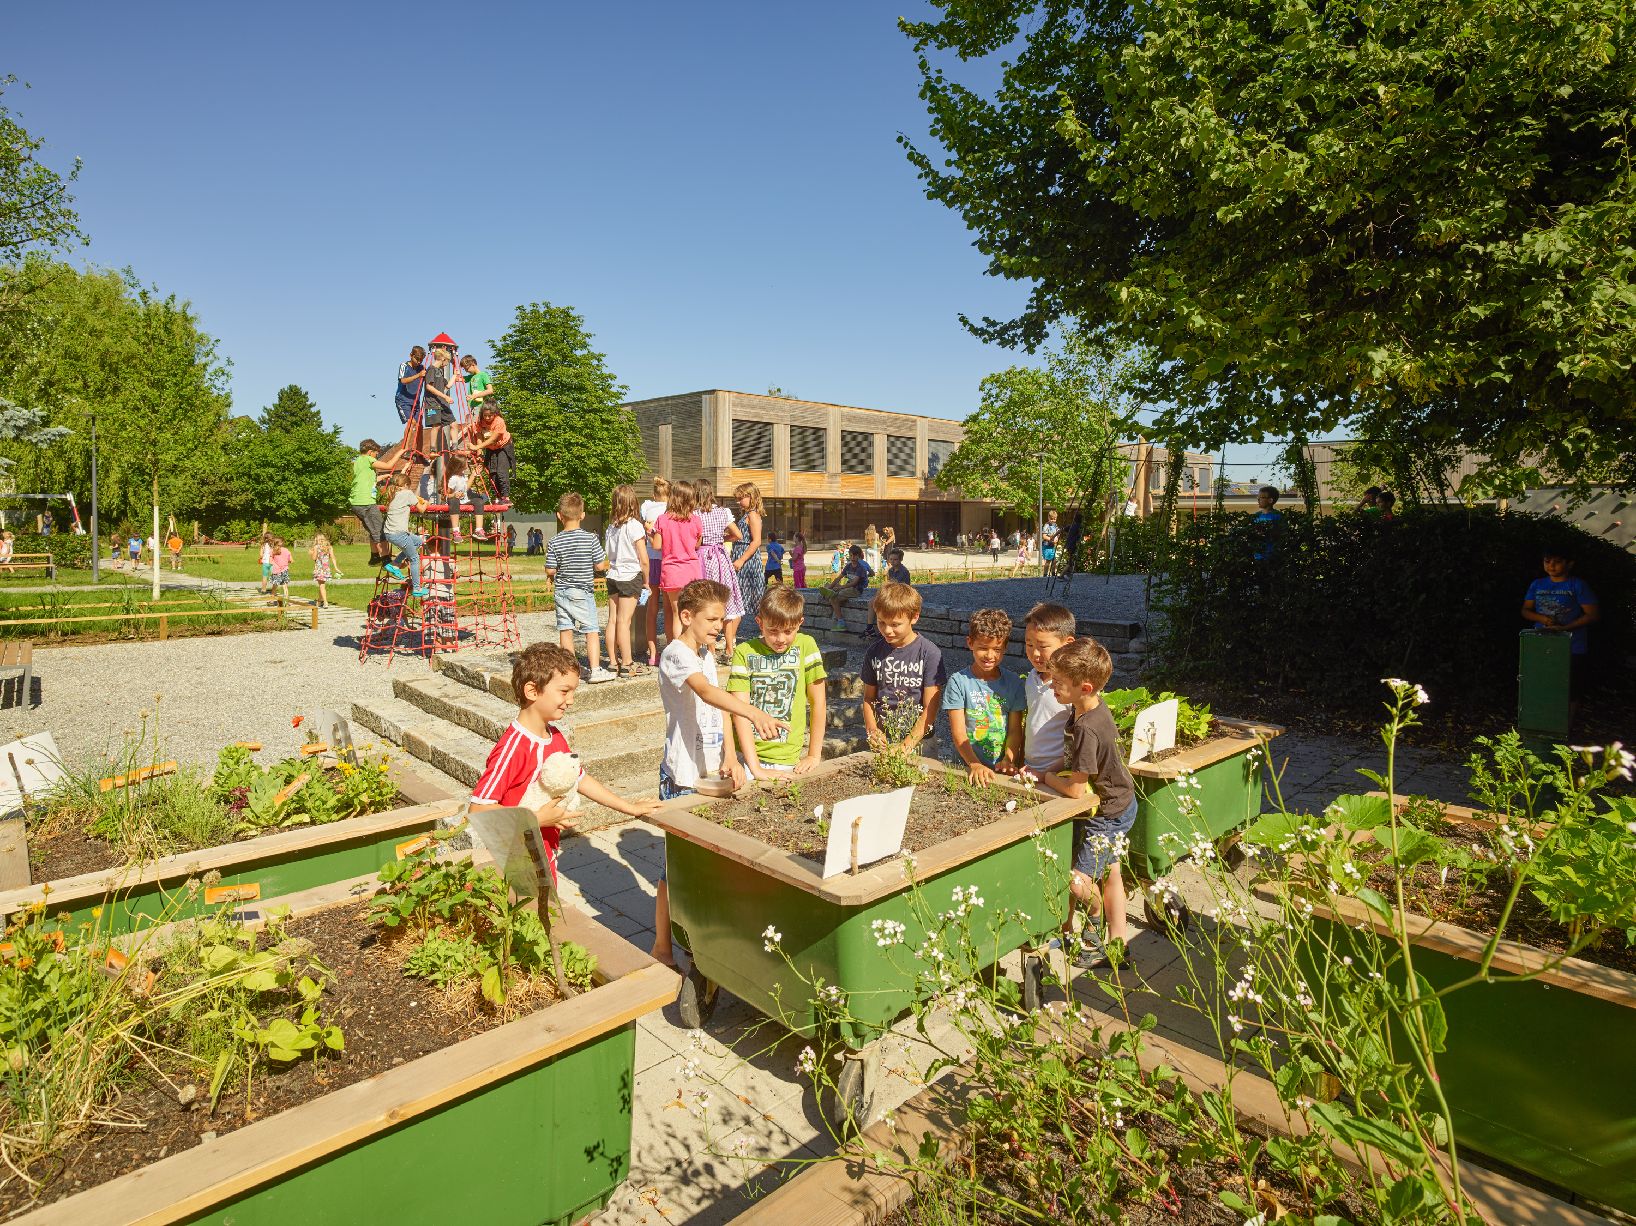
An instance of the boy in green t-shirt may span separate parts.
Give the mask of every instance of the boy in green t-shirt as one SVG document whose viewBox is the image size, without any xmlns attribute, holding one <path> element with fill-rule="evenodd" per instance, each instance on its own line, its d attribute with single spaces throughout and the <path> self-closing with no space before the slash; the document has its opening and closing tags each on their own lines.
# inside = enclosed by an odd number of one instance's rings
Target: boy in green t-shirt
<svg viewBox="0 0 1636 1226">
<path fill-rule="evenodd" d="M 780 772 L 807 773 L 821 762 L 825 727 L 825 671 L 820 650 L 812 637 L 799 632 L 804 618 L 804 601 L 800 593 L 790 587 L 772 586 L 764 596 L 757 615 L 762 637 L 741 641 L 733 654 L 726 691 L 744 694 L 751 705 L 788 725 L 774 740 L 758 739 L 746 717 L 734 715 L 734 730 L 748 771 L 755 779 L 772 779 Z M 811 727 L 810 744 L 803 755 L 803 738 Z"/>
</svg>

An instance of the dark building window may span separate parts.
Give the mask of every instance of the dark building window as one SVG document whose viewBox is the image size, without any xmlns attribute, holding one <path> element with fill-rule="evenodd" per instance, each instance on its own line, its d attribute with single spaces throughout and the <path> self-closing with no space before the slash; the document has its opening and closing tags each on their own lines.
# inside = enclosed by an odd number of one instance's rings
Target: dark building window
<svg viewBox="0 0 1636 1226">
<path fill-rule="evenodd" d="M 773 425 L 767 422 L 735 420 L 732 424 L 732 466 L 736 468 L 769 470 L 773 469 Z"/>
<path fill-rule="evenodd" d="M 874 472 L 874 442 L 872 433 L 853 431 L 841 431 L 841 472 L 847 474 L 869 475 Z"/>
<path fill-rule="evenodd" d="M 917 477 L 916 448 L 916 441 L 914 437 L 896 436 L 888 436 L 886 440 L 886 461 L 887 475 L 894 477 Z"/>
<path fill-rule="evenodd" d="M 807 472 L 827 472 L 827 428 L 793 425 L 790 429 L 790 457 L 789 466 L 792 471 Z"/>
<path fill-rule="evenodd" d="M 957 448 L 958 444 L 952 441 L 932 439 L 928 441 L 928 478 L 935 478 L 945 463 Z"/>
</svg>

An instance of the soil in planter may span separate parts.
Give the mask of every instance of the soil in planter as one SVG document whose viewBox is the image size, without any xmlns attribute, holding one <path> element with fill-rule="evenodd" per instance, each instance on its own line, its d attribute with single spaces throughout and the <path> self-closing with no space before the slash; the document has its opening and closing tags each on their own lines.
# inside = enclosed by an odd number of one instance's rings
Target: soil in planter
<svg viewBox="0 0 1636 1226">
<path fill-rule="evenodd" d="M 1228 1161 L 1180 1163 L 1176 1157 L 1185 1140 L 1165 1118 L 1143 1113 L 1129 1120 L 1155 1148 L 1166 1153 L 1172 1194 L 1154 1201 L 1126 1200 L 1118 1206 L 1128 1226 L 1241 1226 L 1245 1215 L 1231 1211 L 1217 1199 L 1217 1191 L 1230 1190 L 1262 1211 L 1269 1222 L 1283 1210 L 1303 1211 L 1301 1188 L 1292 1178 L 1272 1168 L 1264 1156 L 1257 1161 L 1256 1192 L 1246 1188 L 1240 1169 Z M 1038 1208 L 1039 1219 L 1069 1226 L 1108 1221 L 1084 1204 L 1043 1204 L 1040 1192 L 1023 1178 L 1017 1161 L 990 1137 L 975 1148 L 976 1172 L 989 1194 Z M 1010 1208 L 950 1201 L 926 1208 L 913 1201 L 884 1218 L 883 1226 L 942 1226 L 950 1220 L 971 1226 L 1013 1226 L 1020 1220 Z M 1051 1156 L 1070 1171 L 1077 1161 L 1059 1134 L 1048 1133 L 1045 1146 L 1050 1152 L 1033 1155 L 1027 1164 L 1036 1168 Z M 1367 1221 L 1361 1201 L 1350 1198 L 1317 1209 L 1349 1221 Z M 1260 1135 L 1246 1128 L 1247 1138 Z"/>
<path fill-rule="evenodd" d="M 321 1004 L 324 1021 L 341 1026 L 346 1050 L 255 1073 L 248 1103 L 242 1079 L 223 1091 L 216 1112 L 209 1111 L 208 1090 L 211 1070 L 161 1051 L 152 1052 L 170 1085 L 145 1066 L 132 1065 L 133 1080 L 116 1104 L 118 1112 L 142 1122 L 139 1127 L 94 1127 L 28 1171 L 31 1177 L 48 1182 L 35 1200 L 22 1180 L 12 1177 L 0 1187 L 0 1220 L 83 1191 L 160 1159 L 419 1058 L 555 1002 L 555 987 L 542 979 L 514 986 L 507 1017 L 481 1004 L 475 983 L 446 993 L 426 980 L 404 976 L 401 965 L 411 943 L 384 938 L 367 920 L 366 902 L 317 912 L 287 924 L 287 935 L 312 941 L 316 958 L 334 973 Z"/>
<path fill-rule="evenodd" d="M 1416 865 L 1404 882 L 1406 906 L 1414 912 L 1486 935 L 1493 933 L 1511 887 L 1506 875 L 1496 868 L 1485 876 L 1451 870 L 1445 883 L 1439 867 L 1428 861 Z M 1552 919 L 1524 886 L 1514 907 L 1505 936 L 1552 953 L 1563 953 L 1573 945 L 1568 931 Z M 1602 943 L 1579 951 L 1575 957 L 1613 969 L 1636 974 L 1636 950 L 1615 933 L 1605 938 Z M 1488 846 L 1490 831 L 1465 823 L 1445 820 L 1429 827 L 1432 833 L 1460 844 Z M 1371 843 L 1360 848 L 1359 859 L 1378 862 L 1367 883 L 1391 898 L 1392 876 L 1382 850 Z"/>
<path fill-rule="evenodd" d="M 790 796 L 791 783 L 781 783 L 774 788 L 750 790 L 695 811 L 727 828 L 780 849 L 819 860 L 824 858 L 827 836 L 821 833 L 813 810 L 821 804 L 827 819 L 835 802 L 895 789 L 874 782 L 868 758 L 817 778 L 798 777 L 792 782 L 799 787 L 799 802 Z M 1039 802 L 1004 788 L 970 789 L 964 785 L 965 773 L 933 770 L 917 785 L 905 829 L 903 850 L 913 853 L 1009 816 L 1004 806 L 1014 799 L 1018 812 Z M 959 782 L 950 790 L 951 777 Z"/>
<path fill-rule="evenodd" d="M 29 828 L 28 847 L 31 879 L 36 883 L 59 880 L 81 874 L 122 867 L 129 861 L 115 844 L 92 834 L 74 821 L 56 820 L 43 827 Z M 227 841 L 248 843 L 271 834 L 288 832 L 279 830 L 268 830 Z M 400 793 L 390 804 L 375 812 L 383 812 L 413 803 Z M 186 846 L 176 846 L 163 854 L 180 854 L 199 848 Z"/>
</svg>

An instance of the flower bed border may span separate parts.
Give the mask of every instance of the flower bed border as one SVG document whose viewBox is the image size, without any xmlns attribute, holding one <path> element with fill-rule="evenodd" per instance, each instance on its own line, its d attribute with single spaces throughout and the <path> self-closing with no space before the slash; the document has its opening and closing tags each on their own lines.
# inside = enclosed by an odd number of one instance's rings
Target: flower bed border
<svg viewBox="0 0 1636 1226">
<path fill-rule="evenodd" d="M 1194 772 L 1234 756 L 1283 734 L 1285 727 L 1265 722 L 1224 717 L 1212 717 L 1214 722 L 1221 730 L 1205 740 L 1158 761 L 1146 760 L 1128 766 L 1132 775 L 1158 780 L 1172 780 L 1184 773 Z"/>
<path fill-rule="evenodd" d="M 381 865 L 395 857 L 395 845 L 436 829 L 443 819 L 454 816 L 464 803 L 463 796 L 405 767 L 394 765 L 389 773 L 400 794 L 416 802 L 379 813 L 265 835 L 162 857 L 145 864 L 128 864 L 0 891 L 0 921 L 35 903 L 44 901 L 54 913 L 66 910 L 78 923 L 92 919 L 91 910 L 115 899 L 127 918 L 132 906 L 157 894 L 179 890 L 191 878 L 202 879 L 206 873 L 219 872 L 224 890 L 257 885 L 256 875 L 285 863 L 308 860 L 318 855 L 355 848 L 375 848 Z M 357 876 L 355 866 L 346 876 Z"/>
<path fill-rule="evenodd" d="M 971 1092 L 963 1067 L 946 1076 L 954 1085 L 928 1087 L 896 1110 L 891 1118 L 874 1124 L 837 1156 L 819 1161 L 733 1218 L 734 1226 L 784 1226 L 793 1221 L 809 1226 L 874 1226 L 912 1200 L 915 1188 L 909 1176 L 882 1168 L 872 1155 L 885 1154 L 907 1166 L 917 1159 L 922 1137 L 932 1133 L 945 1142 L 940 1152 L 949 1157 L 959 1152 L 963 1125 L 959 1109 Z M 1607 1220 L 1464 1160 L 1460 1165 L 1461 1185 L 1487 1222 L 1529 1221 L 1534 1226 L 1607 1226 Z M 1227 1070 L 1219 1058 L 1149 1032 L 1141 1046 L 1140 1066 L 1149 1073 L 1162 1064 L 1175 1071 L 1195 1094 L 1224 1088 Z M 1301 1119 L 1288 1117 L 1272 1083 L 1257 1075 L 1238 1070 L 1232 1078 L 1233 1105 L 1239 1117 L 1273 1133 L 1305 1135 L 1309 1130 Z M 1105 1032 L 1130 1029 L 1125 1023 L 1103 1018 L 1097 1021 Z M 1337 1144 L 1336 1151 L 1350 1165 L 1351 1153 Z"/>
<path fill-rule="evenodd" d="M 680 976 L 577 909 L 565 907 L 553 930 L 560 939 L 576 941 L 597 957 L 596 986 L 576 996 L 239 1129 L 13 1219 L 21 1226 L 136 1226 L 160 1226 L 235 1206 L 231 1221 L 288 1220 L 287 1207 L 271 1217 L 258 1213 L 250 1198 L 306 1176 L 329 1162 L 453 1107 L 625 1027 L 633 1032 L 636 1019 L 673 1001 Z M 361 887 L 374 882 L 371 874 L 284 897 L 295 917 L 356 901 Z M 625 1164 L 594 1205 L 578 1206 L 567 1216 L 572 1221 L 600 1206 L 628 1174 L 628 1115 Z M 372 1185 L 370 1195 L 389 1195 L 395 1187 L 414 1199 L 424 1194 L 417 1180 Z M 382 1218 L 408 1222 L 423 1219 L 381 1205 Z M 634 1089 L 634 1044 L 630 1049 L 632 1085 Z M 518 1154 L 517 1161 L 536 1160 L 538 1155 Z"/>
</svg>

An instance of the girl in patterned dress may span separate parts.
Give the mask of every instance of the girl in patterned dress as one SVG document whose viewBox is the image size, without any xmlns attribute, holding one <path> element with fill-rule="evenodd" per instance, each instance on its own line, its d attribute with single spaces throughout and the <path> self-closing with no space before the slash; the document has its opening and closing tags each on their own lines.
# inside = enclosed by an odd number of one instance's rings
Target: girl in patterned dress
<svg viewBox="0 0 1636 1226">
<path fill-rule="evenodd" d="M 700 550 L 703 578 L 723 584 L 728 591 L 724 625 L 724 656 L 730 660 L 735 646 L 737 626 L 745 611 L 737 572 L 733 567 L 723 542 L 736 542 L 742 538 L 729 507 L 716 504 L 712 482 L 702 478 L 693 483 L 702 527 Z"/>
<path fill-rule="evenodd" d="M 735 524 L 740 536 L 733 546 L 731 557 L 733 567 L 737 571 L 740 591 L 745 616 L 753 620 L 756 616 L 765 588 L 762 519 L 762 498 L 758 487 L 752 483 L 742 483 L 735 488 L 735 498 L 740 509 L 740 515 Z"/>
<path fill-rule="evenodd" d="M 332 577 L 339 577 L 340 573 L 335 563 L 333 548 L 327 536 L 320 532 L 315 535 L 310 551 L 310 555 L 313 561 L 313 578 L 317 585 L 319 608 L 328 608 L 327 585 Z"/>
</svg>

